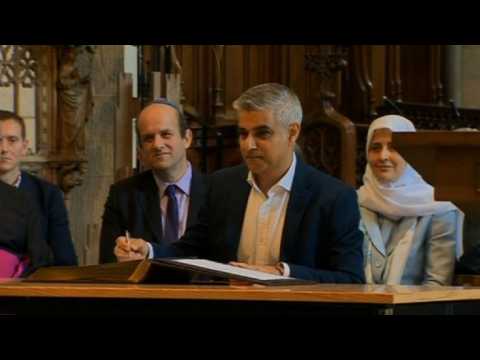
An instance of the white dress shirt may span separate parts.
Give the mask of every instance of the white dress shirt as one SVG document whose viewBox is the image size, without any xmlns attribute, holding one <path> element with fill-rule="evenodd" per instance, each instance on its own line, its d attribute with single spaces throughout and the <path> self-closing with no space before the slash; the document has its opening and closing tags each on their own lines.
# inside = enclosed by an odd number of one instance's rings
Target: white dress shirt
<svg viewBox="0 0 480 360">
<path fill-rule="evenodd" d="M 251 172 L 248 173 L 247 181 L 252 185 L 245 213 L 238 253 L 237 252 L 238 261 L 254 265 L 267 265 L 274 266 L 278 264 L 280 257 L 280 251 L 284 224 L 288 202 L 295 172 L 296 162 L 296 158 L 294 153 L 292 162 L 287 172 L 276 184 L 271 187 L 266 196 L 259 188 L 255 181 Z M 290 271 L 287 263 L 283 263 L 283 276 L 289 276 Z"/>
<path fill-rule="evenodd" d="M 21 172 L 18 177 L 14 183 L 13 186 L 17 188 L 19 188 L 19 187 L 21 183 L 22 179 Z"/>
</svg>

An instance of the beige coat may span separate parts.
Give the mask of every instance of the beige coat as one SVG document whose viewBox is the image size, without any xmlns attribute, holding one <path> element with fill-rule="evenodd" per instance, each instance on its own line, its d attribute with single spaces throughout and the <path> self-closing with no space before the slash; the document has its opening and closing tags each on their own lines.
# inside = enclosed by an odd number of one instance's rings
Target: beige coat
<svg viewBox="0 0 480 360">
<path fill-rule="evenodd" d="M 360 227 L 364 234 L 364 268 L 367 283 L 374 283 L 394 285 L 399 284 L 412 285 L 416 284 L 435 285 L 447 285 L 451 284 L 453 276 L 456 256 L 455 245 L 458 211 L 452 210 L 444 213 L 419 217 L 405 217 L 396 222 L 383 218 L 384 225 L 380 228 L 378 214 L 365 208 L 360 207 L 362 221 Z M 389 239 L 385 245 L 384 237 Z"/>
</svg>

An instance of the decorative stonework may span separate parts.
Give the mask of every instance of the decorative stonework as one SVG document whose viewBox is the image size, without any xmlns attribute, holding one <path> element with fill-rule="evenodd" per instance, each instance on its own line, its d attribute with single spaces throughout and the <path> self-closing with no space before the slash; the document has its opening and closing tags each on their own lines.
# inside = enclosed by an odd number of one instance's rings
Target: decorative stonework
<svg viewBox="0 0 480 360">
<path fill-rule="evenodd" d="M 85 141 L 86 131 L 85 126 L 91 116 L 93 104 L 91 85 L 91 77 L 93 54 L 93 49 L 88 46 L 66 46 L 61 51 L 58 72 L 57 90 L 58 92 L 58 116 L 61 130 L 60 153 L 66 156 L 81 157 L 85 157 L 86 153 L 85 146 Z"/>
<path fill-rule="evenodd" d="M 59 164 L 58 173 L 58 183 L 66 195 L 75 187 L 79 186 L 83 183 L 87 168 L 87 160 L 79 161 L 74 161 L 66 162 L 63 164 Z"/>
<path fill-rule="evenodd" d="M 22 163 L 22 169 L 26 170 L 60 186 L 67 196 L 72 188 L 81 184 L 85 175 L 87 163 L 85 147 L 85 125 L 90 117 L 93 104 L 90 86 L 91 80 L 92 61 L 95 47 L 90 45 L 41 46 L 37 45 L 0 45 L 0 87 L 6 87 L 11 86 L 35 89 L 35 120 L 37 151 L 28 155 Z M 18 99 L 14 99 L 16 112 Z"/>
</svg>

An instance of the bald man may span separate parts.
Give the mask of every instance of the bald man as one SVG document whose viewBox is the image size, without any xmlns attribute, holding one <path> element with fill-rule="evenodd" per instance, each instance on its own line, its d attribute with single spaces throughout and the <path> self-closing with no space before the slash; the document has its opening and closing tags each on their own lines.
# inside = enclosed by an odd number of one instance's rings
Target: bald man
<svg viewBox="0 0 480 360">
<path fill-rule="evenodd" d="M 137 120 L 138 155 L 140 160 L 149 170 L 114 184 L 111 187 L 104 211 L 101 235 L 100 254 L 100 263 L 117 262 L 114 250 L 116 241 L 123 239 L 139 239 L 146 241 L 148 245 L 174 242 L 183 235 L 185 229 L 196 221 L 199 209 L 206 196 L 206 179 L 195 170 L 187 159 L 186 152 L 192 141 L 192 134 L 180 110 L 176 104 L 165 99 L 156 99 L 142 110 Z"/>
</svg>

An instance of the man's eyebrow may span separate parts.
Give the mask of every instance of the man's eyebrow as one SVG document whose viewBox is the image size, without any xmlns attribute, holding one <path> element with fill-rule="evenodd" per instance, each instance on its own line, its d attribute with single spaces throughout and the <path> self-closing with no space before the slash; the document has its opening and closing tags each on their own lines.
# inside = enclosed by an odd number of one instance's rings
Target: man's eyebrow
<svg viewBox="0 0 480 360">
<path fill-rule="evenodd" d="M 271 130 L 271 127 L 270 127 L 266 125 L 262 125 L 255 127 L 251 129 L 250 130 L 250 131 L 267 130 Z M 241 131 L 246 131 L 248 130 L 242 127 L 238 127 L 238 130 Z"/>
<path fill-rule="evenodd" d="M 257 127 L 256 127 L 252 130 L 271 130 L 271 127 L 270 127 L 266 125 L 262 125 Z"/>
</svg>

